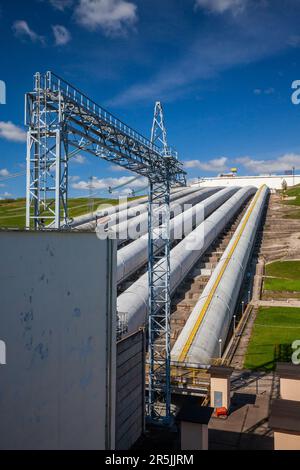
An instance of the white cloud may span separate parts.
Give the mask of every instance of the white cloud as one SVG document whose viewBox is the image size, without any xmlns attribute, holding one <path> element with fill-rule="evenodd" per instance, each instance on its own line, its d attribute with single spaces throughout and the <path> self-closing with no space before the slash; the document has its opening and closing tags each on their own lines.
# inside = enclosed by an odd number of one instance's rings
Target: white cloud
<svg viewBox="0 0 300 470">
<path fill-rule="evenodd" d="M 6 177 L 10 176 L 10 172 L 6 169 L 0 169 L 0 176 L 2 177 Z"/>
<path fill-rule="evenodd" d="M 196 0 L 196 5 L 195 3 L 196 8 L 202 8 L 210 12 L 214 13 L 221 14 L 227 11 L 231 11 L 232 13 L 236 14 L 244 10 L 245 7 L 249 0 Z"/>
<path fill-rule="evenodd" d="M 61 10 L 59 11 L 64 11 L 65 9 L 69 7 L 73 4 L 73 0 L 50 0 L 51 5 L 56 9 Z"/>
<path fill-rule="evenodd" d="M 287 41 L 293 33 L 298 31 L 299 27 L 295 19 L 295 14 L 290 12 L 283 16 L 277 1 L 275 6 L 263 1 L 248 2 L 247 14 L 218 19 L 218 23 L 208 28 L 209 19 L 203 19 L 204 27 L 199 27 L 194 36 L 194 40 L 187 45 L 181 52 L 178 48 L 178 58 L 162 61 L 159 69 L 154 69 L 153 75 L 143 80 L 133 80 L 132 84 L 107 102 L 106 106 L 126 106 L 132 103 L 153 101 L 159 99 L 163 101 L 170 101 L 186 95 L 191 95 L 200 89 L 203 83 L 227 70 L 240 66 L 245 66 L 275 55 L 291 47 Z"/>
<path fill-rule="evenodd" d="M 109 170 L 113 172 L 117 172 L 121 173 L 119 172 L 125 173 L 123 172 L 130 173 L 129 170 L 127 170 L 124 168 L 116 164 L 112 164 L 114 165 L 110 165 Z"/>
<path fill-rule="evenodd" d="M 206 161 L 196 160 L 192 160 L 184 162 L 185 169 L 198 169 L 207 172 L 220 173 L 226 171 L 230 165 L 230 161 L 245 168 L 249 173 L 254 175 L 259 174 L 270 174 L 279 173 L 283 174 L 286 170 L 291 170 L 294 166 L 296 170 L 300 168 L 300 154 L 290 153 L 286 153 L 277 158 L 268 160 L 262 159 L 260 160 L 247 156 L 236 158 L 232 158 L 222 157 Z"/>
<path fill-rule="evenodd" d="M 81 179 L 80 178 L 80 177 L 76 175 L 72 175 L 74 176 L 69 176 L 69 181 L 71 182 L 75 182 Z"/>
<path fill-rule="evenodd" d="M 17 142 L 25 142 L 26 140 L 26 132 L 22 130 L 22 129 L 11 122 L 9 120 L 8 122 L 0 121 L 0 138 L 3 138 L 10 141 Z"/>
<path fill-rule="evenodd" d="M 186 168 L 194 168 L 210 172 L 221 172 L 226 170 L 227 166 L 227 161 L 228 161 L 227 157 L 222 157 L 218 158 L 206 161 L 196 160 L 191 160 L 184 162 L 185 169 Z"/>
<path fill-rule="evenodd" d="M 58 46 L 65 45 L 71 41 L 71 35 L 67 28 L 61 25 L 53 25 L 52 28 L 55 40 L 55 44 Z"/>
<path fill-rule="evenodd" d="M 29 39 L 33 42 L 38 43 L 36 42 L 44 43 L 44 37 L 39 35 L 31 29 L 30 28 L 27 22 L 23 20 L 17 20 L 19 21 L 15 21 L 12 28 L 16 37 L 23 39 L 25 38 Z"/>
<path fill-rule="evenodd" d="M 266 174 L 283 172 L 287 170 L 291 170 L 293 166 L 297 169 L 300 169 L 300 155 L 293 153 L 288 153 L 281 156 L 276 159 L 268 160 L 257 160 L 250 157 L 242 157 L 235 159 L 236 163 L 242 164 L 246 169 L 250 171 L 254 174 L 262 173 Z"/>
<path fill-rule="evenodd" d="M 75 10 L 75 17 L 78 23 L 89 30 L 95 30 L 99 28 L 107 35 L 116 35 L 123 34 L 127 28 L 133 25 L 137 20 L 137 13 L 136 15 L 137 6 L 132 2 L 124 0 L 80 0 L 78 5 Z"/>
<path fill-rule="evenodd" d="M 293 47 L 298 47 L 300 44 L 300 36 L 296 34 L 293 34 L 295 35 L 290 36 L 287 41 L 287 43 Z"/>
<path fill-rule="evenodd" d="M 12 196 L 12 194 L 7 192 L 2 193 L 4 194 L 0 194 L 0 200 L 6 199 L 7 198 L 11 198 Z"/>
<path fill-rule="evenodd" d="M 133 189 L 143 188 L 143 187 L 147 186 L 147 178 L 140 178 L 133 181 L 134 176 L 122 176 L 124 177 L 117 178 L 107 177 L 109 178 L 98 179 L 97 177 L 93 177 L 91 186 L 91 181 L 80 181 L 71 185 L 73 189 L 86 191 L 91 189 L 96 190 L 108 190 L 110 187 L 115 188 L 119 186 L 124 184 L 128 184 L 127 188 L 122 188 L 122 192 L 126 193 Z"/>
<path fill-rule="evenodd" d="M 272 87 L 268 87 L 270 88 L 263 89 L 257 88 L 253 90 L 253 93 L 256 95 L 262 95 L 260 94 L 270 95 L 275 93 L 275 89 Z"/>
<path fill-rule="evenodd" d="M 85 157 L 80 154 L 79 154 L 75 156 L 70 159 L 70 161 L 78 164 L 85 164 L 86 162 L 86 157 Z"/>
</svg>

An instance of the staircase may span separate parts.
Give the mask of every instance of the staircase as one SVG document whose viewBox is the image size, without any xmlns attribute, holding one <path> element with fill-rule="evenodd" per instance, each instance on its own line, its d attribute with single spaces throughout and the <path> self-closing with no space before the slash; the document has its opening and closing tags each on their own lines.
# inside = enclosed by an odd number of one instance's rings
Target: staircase
<svg viewBox="0 0 300 470">
<path fill-rule="evenodd" d="M 260 254 L 267 262 L 283 259 L 294 259 L 300 257 L 300 245 L 298 240 L 300 229 L 300 220 L 288 218 L 286 218 L 291 210 L 291 206 L 281 204 L 280 196 L 276 194 L 270 196 L 265 223 L 263 228 L 262 239 Z"/>
</svg>

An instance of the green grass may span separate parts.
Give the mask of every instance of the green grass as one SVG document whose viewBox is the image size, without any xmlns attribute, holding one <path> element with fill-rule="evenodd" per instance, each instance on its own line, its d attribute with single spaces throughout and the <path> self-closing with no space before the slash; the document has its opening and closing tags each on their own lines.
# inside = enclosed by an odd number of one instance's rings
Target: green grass
<svg viewBox="0 0 300 470">
<path fill-rule="evenodd" d="M 14 228 L 23 229 L 25 226 L 25 206 L 26 202 L 25 199 L 17 199 L 15 200 L 0 200 L 0 228 Z M 77 199 L 69 199 L 68 204 L 69 212 L 69 216 L 72 218 L 90 212 L 90 200 L 87 198 L 79 198 Z M 96 210 L 99 205 L 106 204 L 117 205 L 120 200 L 114 199 L 95 198 L 94 201 L 94 210 Z M 129 201 L 138 198 L 130 198 Z M 47 212 L 43 215 L 47 216 Z"/>
<path fill-rule="evenodd" d="M 300 219 L 300 210 L 293 210 L 291 211 L 284 216 L 284 218 L 289 219 Z"/>
<path fill-rule="evenodd" d="M 266 275 L 269 276 L 277 277 L 296 280 L 300 280 L 300 261 L 294 260 L 290 261 L 277 261 L 266 265 Z"/>
<path fill-rule="evenodd" d="M 0 227 L 19 228 L 23 228 L 25 224 L 25 199 L 17 199 L 15 200 L 0 200 Z"/>
<path fill-rule="evenodd" d="M 270 279 L 265 279 L 264 286 L 264 290 L 269 291 L 274 291 L 272 292 L 278 291 L 283 292 L 281 291 L 288 292 L 300 292 L 300 280 L 297 281 L 293 280 L 280 279 L 268 278 Z"/>
<path fill-rule="evenodd" d="M 300 309 L 291 307 L 261 307 L 256 318 L 244 362 L 244 367 L 250 369 L 257 369 L 272 370 L 276 367 L 276 362 L 291 362 L 292 349 L 291 346 L 294 341 L 300 339 Z"/>
<path fill-rule="evenodd" d="M 296 292 L 300 292 L 300 261 L 278 261 L 266 265 L 266 276 L 271 276 L 264 279 L 264 290 L 277 291 Z"/>
<path fill-rule="evenodd" d="M 281 190 L 281 194 L 288 197 L 293 197 L 296 199 L 288 200 L 283 199 L 282 202 L 285 205 L 290 207 L 290 211 L 284 215 L 284 218 L 289 219 L 300 219 L 300 209 L 299 211 L 300 203 L 300 185 L 293 186 L 295 187 L 290 188 L 283 192 Z"/>
<path fill-rule="evenodd" d="M 287 205 L 298 206 L 300 206 L 300 185 L 297 185 L 293 187 L 284 192 L 285 196 L 291 197 L 295 197 L 295 199 L 289 200 L 283 200 L 283 203 Z"/>
</svg>

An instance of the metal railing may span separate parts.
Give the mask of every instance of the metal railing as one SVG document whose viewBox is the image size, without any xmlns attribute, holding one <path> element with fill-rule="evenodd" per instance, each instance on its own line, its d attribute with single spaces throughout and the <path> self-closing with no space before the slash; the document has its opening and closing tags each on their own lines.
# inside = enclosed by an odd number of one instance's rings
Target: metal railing
<svg viewBox="0 0 300 470">
<path fill-rule="evenodd" d="M 240 342 L 240 340 L 242 336 L 251 314 L 252 314 L 253 308 L 254 308 L 252 304 L 248 304 L 239 322 L 225 351 L 223 357 L 224 358 L 222 364 L 226 365 L 225 364 L 225 362 L 229 363 L 230 364 L 236 352 Z"/>
<path fill-rule="evenodd" d="M 178 388 L 197 389 L 206 390 L 209 388 L 210 380 L 210 376 L 208 370 L 195 367 L 176 366 L 172 365 L 171 368 L 171 386 Z"/>
<path fill-rule="evenodd" d="M 178 363 L 173 362 L 171 365 L 170 372 L 171 386 L 173 390 L 177 390 L 193 392 L 194 391 L 196 395 L 198 391 L 199 392 L 203 392 L 203 394 L 208 394 L 210 387 L 210 372 L 209 370 L 210 366 L 206 365 L 204 366 L 200 364 Z M 219 358 L 215 358 L 211 360 L 211 365 L 225 366 L 229 366 L 229 361 L 225 359 Z M 146 372 L 149 370 L 149 364 L 146 364 Z M 149 375 L 146 373 L 146 377 Z"/>
</svg>

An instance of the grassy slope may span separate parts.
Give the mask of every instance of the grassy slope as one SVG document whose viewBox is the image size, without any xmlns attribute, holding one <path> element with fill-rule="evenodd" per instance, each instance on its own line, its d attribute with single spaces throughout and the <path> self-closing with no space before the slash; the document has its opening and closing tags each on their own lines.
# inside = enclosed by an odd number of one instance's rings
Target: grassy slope
<svg viewBox="0 0 300 470">
<path fill-rule="evenodd" d="M 291 200 L 283 200 L 283 204 L 290 206 L 291 210 L 285 217 L 286 218 L 295 219 L 299 219 L 300 217 L 300 210 L 298 209 L 300 206 L 300 185 L 296 185 L 285 192 L 285 195 L 289 197 L 295 197 L 295 199 Z"/>
<path fill-rule="evenodd" d="M 257 368 L 262 369 L 271 370 L 275 368 L 276 362 L 280 361 L 285 362 L 290 362 L 292 351 L 291 344 L 296 340 L 300 339 L 300 309 L 289 307 L 271 307 L 267 308 L 260 308 L 253 328 L 252 335 L 247 351 L 244 364 L 244 368 L 255 369 Z"/>
<path fill-rule="evenodd" d="M 289 219 L 300 219 L 300 210 L 295 210 L 291 211 L 286 215 L 285 216 L 284 218 Z"/>
<path fill-rule="evenodd" d="M 20 228 L 24 225 L 25 221 L 25 199 L 19 199 L 14 201 L 8 200 L 0 200 L 0 227 L 12 227 L 12 228 L 16 227 Z"/>
<path fill-rule="evenodd" d="M 296 199 L 289 200 L 285 200 L 284 203 L 288 205 L 299 206 L 300 206 L 300 185 L 297 185 L 287 190 L 285 194 L 289 197 L 295 197 Z"/>
<path fill-rule="evenodd" d="M 300 261 L 279 261 L 266 265 L 266 275 L 273 277 L 265 279 L 264 286 L 264 290 L 279 291 L 284 291 L 291 292 L 300 291 Z"/>
<path fill-rule="evenodd" d="M 23 229 L 25 226 L 25 199 L 20 199 L 16 200 L 4 200 L 0 201 L 0 228 L 16 228 Z M 90 212 L 90 202 L 88 198 L 80 198 L 78 199 L 69 199 L 68 203 L 69 209 L 69 216 L 74 217 Z M 94 200 L 94 209 L 95 211 L 100 204 L 108 204 L 117 205 L 119 201 L 115 199 L 108 199 L 98 198 Z M 128 200 L 138 199 L 136 198 L 132 198 Z"/>
</svg>

